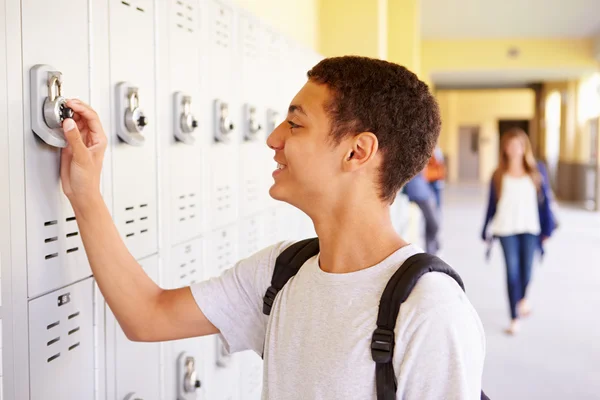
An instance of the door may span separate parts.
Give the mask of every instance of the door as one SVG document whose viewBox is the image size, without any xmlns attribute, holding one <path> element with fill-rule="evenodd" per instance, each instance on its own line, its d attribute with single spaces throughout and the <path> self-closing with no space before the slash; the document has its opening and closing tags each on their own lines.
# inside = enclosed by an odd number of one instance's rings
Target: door
<svg viewBox="0 0 600 400">
<path fill-rule="evenodd" d="M 464 182 L 475 181 L 479 181 L 479 138 L 480 136 L 479 127 L 475 126 L 463 126 L 459 128 L 459 180 Z"/>
<path fill-rule="evenodd" d="M 531 133 L 529 128 L 530 124 L 530 120 L 498 120 L 498 131 L 501 137 L 503 133 L 504 133 L 510 129 L 515 128 L 520 128 L 528 135 Z"/>
</svg>

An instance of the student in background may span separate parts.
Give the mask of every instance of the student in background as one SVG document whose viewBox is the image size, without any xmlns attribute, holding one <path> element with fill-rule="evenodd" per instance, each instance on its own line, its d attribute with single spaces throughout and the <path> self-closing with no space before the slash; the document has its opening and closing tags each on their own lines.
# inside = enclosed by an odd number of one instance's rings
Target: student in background
<svg viewBox="0 0 600 400">
<path fill-rule="evenodd" d="M 406 184 L 403 190 L 408 197 L 409 201 L 416 203 L 421 210 L 425 221 L 425 249 L 427 253 L 435 255 L 440 250 L 440 245 L 438 236 L 439 228 L 438 214 L 436 211 L 436 204 L 435 195 L 431 187 L 425 178 L 425 173 L 421 172 Z"/>
<path fill-rule="evenodd" d="M 536 163 L 528 136 L 522 129 L 514 128 L 504 133 L 501 138 L 499 164 L 491 179 L 489 201 L 482 234 L 482 239 L 491 244 L 493 238 L 499 238 L 506 262 L 508 294 L 511 318 L 511 322 L 506 332 L 515 335 L 519 329 L 519 318 L 530 315 L 530 307 L 526 297 L 526 293 L 531 277 L 535 249 L 542 249 L 542 244 L 552 233 L 555 228 L 555 223 L 550 207 L 550 192 L 547 175 L 543 164 Z"/>
<path fill-rule="evenodd" d="M 441 197 L 444 186 L 446 175 L 446 168 L 442 151 L 437 145 L 424 171 L 425 173 L 425 177 L 432 189 L 435 197 L 438 214 L 441 210 Z"/>
</svg>

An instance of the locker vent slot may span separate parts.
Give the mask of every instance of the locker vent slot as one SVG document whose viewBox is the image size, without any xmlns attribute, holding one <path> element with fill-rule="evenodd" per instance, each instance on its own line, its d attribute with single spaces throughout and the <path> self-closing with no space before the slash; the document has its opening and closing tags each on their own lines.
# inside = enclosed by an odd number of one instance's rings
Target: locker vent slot
<svg viewBox="0 0 600 400">
<path fill-rule="evenodd" d="M 57 337 L 57 338 L 50 340 L 47 344 L 48 347 L 59 341 L 60 341 L 60 337 Z"/>
<path fill-rule="evenodd" d="M 51 237 L 53 238 L 49 238 L 45 239 L 45 243 L 49 243 L 54 242 L 58 240 L 58 237 Z"/>
<path fill-rule="evenodd" d="M 190 260 L 190 264 L 191 262 L 192 264 L 196 262 L 196 261 L 197 260 L 194 259 Z"/>
<path fill-rule="evenodd" d="M 143 221 L 148 219 L 148 217 L 146 216 L 142 217 L 141 216 L 140 220 Z"/>
<path fill-rule="evenodd" d="M 68 334 L 69 336 L 79 331 L 80 329 L 80 327 L 76 327 L 78 328 L 75 328 L 69 331 Z"/>
<path fill-rule="evenodd" d="M 131 6 L 130 3 L 123 1 L 121 3 L 126 6 Z"/>
<path fill-rule="evenodd" d="M 47 362 L 49 363 L 56 359 L 60 357 L 60 353 L 59 353 L 55 355 L 49 358 L 48 358 Z"/>
<path fill-rule="evenodd" d="M 188 275 L 184 274 L 180 276 L 180 280 L 181 278 L 182 280 L 186 278 L 187 276 Z"/>
<path fill-rule="evenodd" d="M 52 221 L 48 221 L 44 223 L 44 226 L 48 226 L 57 225 L 58 223 L 57 219 Z"/>
<path fill-rule="evenodd" d="M 47 255 L 45 257 L 46 261 L 47 260 L 58 257 L 58 253 L 55 253 Z"/>
<path fill-rule="evenodd" d="M 147 233 L 148 231 L 148 229 L 144 229 L 139 232 L 141 233 Z"/>
<path fill-rule="evenodd" d="M 69 351 L 71 351 L 79 346 L 80 346 L 80 342 L 78 342 L 73 345 L 69 347 Z"/>
<path fill-rule="evenodd" d="M 71 232 L 73 233 L 69 233 L 65 236 L 68 238 L 77 236 L 80 234 L 77 232 Z"/>
<path fill-rule="evenodd" d="M 184 263 L 180 265 L 180 268 L 185 268 L 186 267 L 186 263 Z"/>
<path fill-rule="evenodd" d="M 66 219 L 67 222 L 71 222 L 76 220 L 76 217 L 70 217 Z"/>
<path fill-rule="evenodd" d="M 145 10 L 139 7 L 136 7 L 137 10 L 141 12 L 144 12 Z"/>
<path fill-rule="evenodd" d="M 72 253 L 77 251 L 80 249 L 77 247 L 69 249 L 68 248 L 67 253 Z"/>
<path fill-rule="evenodd" d="M 130 211 L 134 209 L 134 207 L 132 206 L 128 207 L 125 208 L 126 211 Z"/>
<path fill-rule="evenodd" d="M 148 204 L 142 204 L 141 203 L 140 208 L 144 208 L 148 206 Z"/>
<path fill-rule="evenodd" d="M 47 330 L 49 330 L 59 325 L 60 323 L 60 321 L 57 321 L 47 326 Z"/>
<path fill-rule="evenodd" d="M 125 236 L 127 237 L 131 237 L 135 235 L 135 233 L 129 233 Z"/>
<path fill-rule="evenodd" d="M 230 48 L 230 12 L 223 8 L 219 8 L 215 22 L 215 42 L 217 46 L 226 49 Z"/>
<path fill-rule="evenodd" d="M 194 10 L 192 6 L 181 1 L 177 1 L 175 8 L 175 23 L 177 27 L 190 33 L 194 31 L 194 18 L 193 10 Z"/>
<path fill-rule="evenodd" d="M 130 224 L 136 222 L 133 220 L 128 220 L 127 219 L 126 224 Z"/>
<path fill-rule="evenodd" d="M 79 316 L 80 314 L 80 312 L 75 312 L 77 313 L 74 313 L 68 316 L 69 321 L 70 320 Z"/>
<path fill-rule="evenodd" d="M 246 34 L 244 38 L 244 55 L 251 59 L 254 59 L 258 58 L 258 52 L 257 39 L 256 28 L 252 23 L 248 23 L 246 27 Z"/>
</svg>

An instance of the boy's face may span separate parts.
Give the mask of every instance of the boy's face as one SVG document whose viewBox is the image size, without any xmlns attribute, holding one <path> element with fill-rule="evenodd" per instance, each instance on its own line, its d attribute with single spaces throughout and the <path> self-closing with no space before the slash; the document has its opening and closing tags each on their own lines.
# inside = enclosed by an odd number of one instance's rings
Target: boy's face
<svg viewBox="0 0 600 400">
<path fill-rule="evenodd" d="M 274 183 L 270 190 L 270 194 L 274 199 L 284 201 L 297 207 L 306 212 L 312 207 L 325 205 L 331 203 L 325 199 L 335 199 L 341 182 L 340 176 L 343 172 L 342 164 L 347 146 L 339 145 L 334 147 L 329 137 L 331 129 L 329 117 L 323 107 L 330 99 L 330 93 L 326 86 L 308 81 L 291 102 L 286 121 L 282 122 L 270 135 L 267 140 L 269 147 L 275 150 L 274 158 L 278 165 L 278 169 L 273 173 Z"/>
</svg>

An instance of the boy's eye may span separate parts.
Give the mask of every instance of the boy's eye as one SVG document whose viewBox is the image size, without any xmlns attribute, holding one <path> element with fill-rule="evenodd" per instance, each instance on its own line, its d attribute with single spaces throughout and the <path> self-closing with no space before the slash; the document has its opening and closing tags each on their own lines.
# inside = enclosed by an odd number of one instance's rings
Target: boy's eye
<svg viewBox="0 0 600 400">
<path fill-rule="evenodd" d="M 289 120 L 287 121 L 290 127 L 290 129 L 298 128 L 301 127 L 293 122 L 294 121 Z"/>
</svg>

